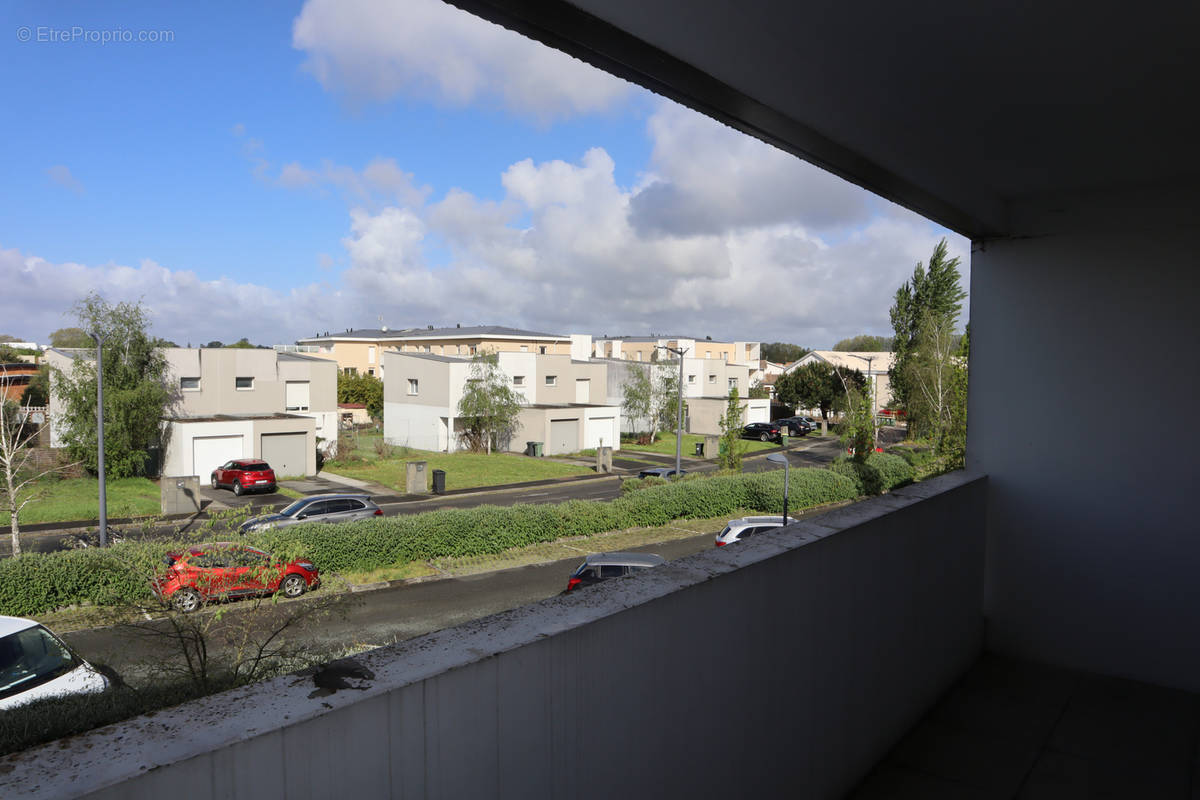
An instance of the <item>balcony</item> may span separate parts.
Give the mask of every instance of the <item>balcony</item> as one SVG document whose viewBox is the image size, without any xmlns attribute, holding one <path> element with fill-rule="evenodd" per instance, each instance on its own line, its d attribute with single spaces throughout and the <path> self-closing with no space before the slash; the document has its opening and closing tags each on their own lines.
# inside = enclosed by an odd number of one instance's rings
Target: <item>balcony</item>
<svg viewBox="0 0 1200 800">
<path fill-rule="evenodd" d="M 359 689 L 318 696 L 309 678 L 283 678 L 210 698 L 11 757 L 0 764 L 0 794 L 37 787 L 31 797 L 152 798 L 169 786 L 187 785 L 189 797 L 333 796 L 528 797 L 611 796 L 615 782 L 644 796 L 772 796 L 837 797 L 851 791 L 981 655 L 986 478 L 956 473 L 820 516 L 769 536 L 674 562 L 654 571 L 571 596 L 559 597 L 365 654 L 360 660 L 376 675 Z"/>
</svg>

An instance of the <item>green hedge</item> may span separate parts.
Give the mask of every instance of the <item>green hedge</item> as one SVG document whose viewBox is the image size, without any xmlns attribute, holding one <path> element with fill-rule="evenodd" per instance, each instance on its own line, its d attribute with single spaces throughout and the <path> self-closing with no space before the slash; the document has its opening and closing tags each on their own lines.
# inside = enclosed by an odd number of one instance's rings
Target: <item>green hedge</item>
<svg viewBox="0 0 1200 800">
<path fill-rule="evenodd" d="M 306 556 L 327 573 L 363 571 L 429 559 L 495 554 L 514 547 L 628 528 L 664 525 L 676 519 L 717 517 L 746 509 L 766 513 L 782 513 L 783 470 L 747 475 L 727 475 L 670 482 L 630 492 L 611 502 L 575 500 L 555 505 L 482 506 L 470 509 L 448 509 L 413 515 L 379 518 L 337 525 L 303 525 L 246 535 L 245 542 L 287 558 Z M 108 605 L 143 602 L 151 597 L 147 579 L 166 552 L 187 546 L 178 542 L 121 543 L 104 550 L 89 549 L 47 554 L 35 553 L 0 561 L 0 613 L 26 616 L 81 602 Z M 853 480 L 828 469 L 791 469 L 790 508 L 795 509 L 854 498 L 860 493 Z"/>
<path fill-rule="evenodd" d="M 854 482 L 858 495 L 875 495 L 911 483 L 916 475 L 913 467 L 902 457 L 886 453 L 873 453 L 868 456 L 864 465 L 850 459 L 840 459 L 830 466 L 830 471 L 846 477 Z"/>
</svg>

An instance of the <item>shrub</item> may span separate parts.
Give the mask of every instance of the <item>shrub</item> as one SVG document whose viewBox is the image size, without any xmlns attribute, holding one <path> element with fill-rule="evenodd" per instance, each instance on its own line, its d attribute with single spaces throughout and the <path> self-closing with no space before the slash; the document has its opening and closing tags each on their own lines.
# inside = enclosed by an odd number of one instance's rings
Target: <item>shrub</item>
<svg viewBox="0 0 1200 800">
<path fill-rule="evenodd" d="M 883 453 L 871 453 L 863 464 L 843 457 L 832 464 L 829 470 L 853 480 L 859 495 L 875 495 L 912 482 L 915 473 L 912 466 L 899 456 Z"/>
<path fill-rule="evenodd" d="M 782 511 L 784 472 L 697 477 L 668 483 L 660 478 L 643 479 L 614 502 L 575 500 L 555 505 L 482 506 L 327 525 L 300 525 L 246 535 L 245 541 L 285 560 L 303 556 L 312 560 L 327 574 L 364 571 L 416 561 L 499 553 L 510 548 L 621 529 L 664 525 L 676 519 L 715 517 L 746 510 L 774 513 Z M 82 602 L 106 605 L 144 602 L 151 597 L 148 581 L 165 553 L 185 546 L 179 542 L 123 542 L 103 550 L 89 549 L 46 554 L 34 553 L 0 562 L 0 613 L 26 616 Z M 789 506 L 794 509 L 854 498 L 859 492 L 853 479 L 827 469 L 791 469 Z"/>
</svg>

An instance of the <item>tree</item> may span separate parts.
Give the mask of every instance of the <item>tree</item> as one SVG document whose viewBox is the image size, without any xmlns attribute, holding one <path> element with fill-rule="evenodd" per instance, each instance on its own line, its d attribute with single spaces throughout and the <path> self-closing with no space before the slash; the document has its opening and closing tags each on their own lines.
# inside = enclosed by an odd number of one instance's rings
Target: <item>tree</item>
<svg viewBox="0 0 1200 800">
<path fill-rule="evenodd" d="M 520 396 L 511 387 L 509 378 L 499 367 L 497 354 L 483 352 L 473 358 L 467 382 L 458 405 L 458 417 L 463 427 L 459 435 L 465 446 L 474 452 L 484 451 L 490 454 L 493 447 L 505 446 L 515 431 L 520 408 Z"/>
<path fill-rule="evenodd" d="M 224 347 L 224 345 L 221 341 L 217 340 L 213 340 L 202 346 L 204 348 L 211 348 L 215 349 Z"/>
<path fill-rule="evenodd" d="M 854 352 L 885 352 L 892 350 L 892 339 L 888 337 L 883 337 L 866 334 L 862 334 L 837 342 L 833 347 L 833 351 Z"/>
<path fill-rule="evenodd" d="M 7 334 L 0 334 L 0 343 L 6 343 L 26 341 L 18 337 Z"/>
<path fill-rule="evenodd" d="M 226 348 L 247 349 L 254 349 L 256 346 L 249 342 L 247 337 L 243 337 L 236 342 L 231 344 L 225 345 Z"/>
<path fill-rule="evenodd" d="M 760 351 L 763 359 L 777 363 L 790 363 L 799 359 L 810 352 L 810 349 L 797 345 L 779 342 L 762 344 Z"/>
<path fill-rule="evenodd" d="M 669 363 L 659 366 L 630 364 L 627 378 L 622 387 L 623 397 L 622 408 L 635 427 L 644 424 L 649 435 L 649 443 L 653 444 L 660 430 L 674 429 L 677 421 L 678 407 L 678 373 Z"/>
<path fill-rule="evenodd" d="M 62 464 L 39 470 L 30 463 L 34 453 L 33 445 L 39 428 L 26 420 L 19 406 L 11 400 L 0 400 L 0 495 L 10 518 L 12 555 L 17 557 L 21 555 L 19 517 L 22 510 L 27 504 L 39 497 L 38 482 L 41 478 L 65 468 Z M 0 376 L 5 373 L 0 366 Z"/>
<path fill-rule="evenodd" d="M 754 385 L 750 389 L 748 395 L 749 399 L 768 399 L 770 396 L 770 390 L 760 381 L 756 381 Z"/>
<path fill-rule="evenodd" d="M 77 327 L 68 327 L 59 329 L 50 334 L 50 345 L 57 348 L 89 348 L 95 345 L 84 329 Z"/>
<path fill-rule="evenodd" d="M 822 361 L 813 361 L 779 376 L 776 381 L 776 395 L 780 402 L 795 408 L 819 408 L 824 419 L 828 420 L 831 411 L 842 409 L 846 406 L 845 386 L 842 378 L 832 366 Z M 842 370 L 846 383 L 861 389 L 866 386 L 866 379 L 859 370 L 849 371 Z"/>
<path fill-rule="evenodd" d="M 889 374 L 892 394 L 898 405 L 908 410 L 909 436 L 916 435 L 922 424 L 920 418 L 921 408 L 908 408 L 913 395 L 913 387 L 908 383 L 913 374 L 910 364 L 919 348 L 923 326 L 952 330 L 957 321 L 962 301 L 967 295 L 960 285 L 959 259 L 948 257 L 947 241 L 943 238 L 934 248 L 927 269 L 919 262 L 916 266 L 912 277 L 897 290 L 890 315 L 895 336 L 893 349 L 897 356 Z"/>
<path fill-rule="evenodd" d="M 719 468 L 726 470 L 740 471 L 745 446 L 740 434 L 743 428 L 743 411 L 736 387 L 731 389 L 728 398 L 726 410 L 720 419 L 721 441 L 721 446 L 718 457 Z"/>
<path fill-rule="evenodd" d="M 18 363 L 22 361 L 21 354 L 19 351 L 6 343 L 0 343 L 0 364 L 9 363 Z"/>
<path fill-rule="evenodd" d="M 381 420 L 383 416 L 384 388 L 382 379 L 367 374 L 359 375 L 349 375 L 339 371 L 337 379 L 337 394 L 339 403 L 360 403 L 365 405 L 369 415 L 376 420 Z"/>
<path fill-rule="evenodd" d="M 113 478 L 141 475 L 147 456 L 147 448 L 161 441 L 161 423 L 174 399 L 168 380 L 168 366 L 164 355 L 155 347 L 147 331 L 149 320 L 148 313 L 141 303 L 122 302 L 111 306 L 98 293 L 91 293 L 73 308 L 83 328 L 103 334 L 105 461 L 107 476 Z M 66 446 L 72 460 L 82 463 L 92 474 L 98 471 L 96 439 L 96 364 L 90 358 L 76 358 L 69 372 L 54 370 L 51 390 L 61 400 Z"/>
<path fill-rule="evenodd" d="M 43 364 L 32 378 L 21 398 L 21 405 L 27 407 L 43 407 L 49 405 L 50 388 L 48 367 Z"/>
</svg>

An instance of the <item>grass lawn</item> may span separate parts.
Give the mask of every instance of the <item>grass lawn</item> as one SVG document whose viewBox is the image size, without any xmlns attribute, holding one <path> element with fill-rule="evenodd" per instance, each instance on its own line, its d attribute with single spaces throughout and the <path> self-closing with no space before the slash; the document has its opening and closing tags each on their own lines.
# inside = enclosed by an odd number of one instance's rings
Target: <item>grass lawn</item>
<svg viewBox="0 0 1200 800">
<path fill-rule="evenodd" d="M 638 445 L 633 437 L 628 438 L 622 437 L 621 451 L 638 451 L 659 453 L 669 455 L 675 455 L 676 439 L 674 432 L 664 432 L 659 434 L 653 445 Z M 696 444 L 704 441 L 705 437 L 702 435 L 685 433 L 683 437 L 682 455 L 686 457 L 694 456 Z M 740 440 L 741 444 L 745 446 L 745 453 L 767 450 L 777 450 L 781 447 L 777 443 L 749 440 Z"/>
<path fill-rule="evenodd" d="M 94 477 L 59 480 L 45 480 L 38 483 L 42 496 L 26 505 L 19 516 L 22 524 L 99 519 L 98 482 Z M 118 518 L 160 514 L 160 490 L 157 484 L 145 478 L 125 478 L 106 481 L 107 513 L 109 518 Z M 10 514 L 0 509 L 0 524 L 11 524 Z"/>
<path fill-rule="evenodd" d="M 336 460 L 327 462 L 326 467 L 330 472 L 352 478 L 377 482 L 403 492 L 405 487 L 405 464 L 410 461 L 426 461 L 428 480 L 432 482 L 432 469 L 443 469 L 446 473 L 446 490 L 482 487 L 587 474 L 594 472 L 587 467 L 509 453 L 477 454 L 462 452 L 450 454 L 406 449 L 391 458 L 377 456 L 372 443 L 369 455 L 344 461 Z M 361 444 L 356 454 L 364 449 Z"/>
</svg>

